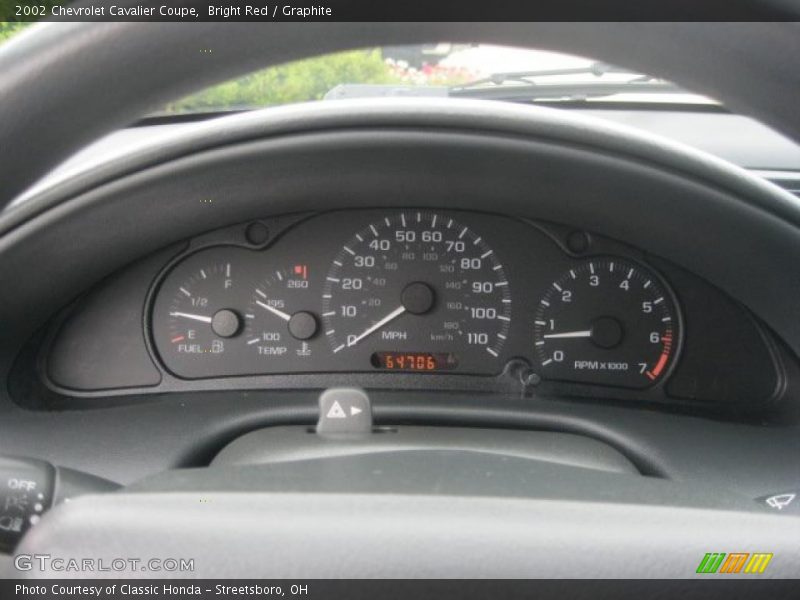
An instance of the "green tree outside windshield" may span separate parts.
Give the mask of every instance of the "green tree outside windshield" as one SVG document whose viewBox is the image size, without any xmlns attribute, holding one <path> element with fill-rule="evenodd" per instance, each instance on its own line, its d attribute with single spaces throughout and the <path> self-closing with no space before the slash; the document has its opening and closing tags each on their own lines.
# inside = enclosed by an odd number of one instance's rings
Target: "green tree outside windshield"
<svg viewBox="0 0 800 600">
<path fill-rule="evenodd" d="M 288 63 L 259 71 L 238 79 L 217 85 L 167 105 L 158 114 L 171 114 L 239 110 L 319 100 L 330 90 L 340 84 L 448 85 L 462 83 L 474 77 L 470 73 L 450 70 L 439 67 L 426 67 L 421 70 L 384 60 L 380 49 L 374 48 L 335 53 Z M 27 22 L 7 22 L 0 22 L 0 44 L 32 24 Z M 202 60 L 201 51 L 198 47 L 198 59 Z"/>
<path fill-rule="evenodd" d="M 233 110 L 319 100 L 331 89 L 340 83 L 359 83 L 382 84 L 395 83 L 398 79 L 382 58 L 379 49 L 343 52 L 307 59 L 269 68 L 213 87 L 168 105 L 164 109 L 164 114 L 219 110 Z"/>
<path fill-rule="evenodd" d="M 0 21 L 0 45 L 7 39 L 18 33 L 31 24 L 28 22 L 18 22 Z"/>
</svg>

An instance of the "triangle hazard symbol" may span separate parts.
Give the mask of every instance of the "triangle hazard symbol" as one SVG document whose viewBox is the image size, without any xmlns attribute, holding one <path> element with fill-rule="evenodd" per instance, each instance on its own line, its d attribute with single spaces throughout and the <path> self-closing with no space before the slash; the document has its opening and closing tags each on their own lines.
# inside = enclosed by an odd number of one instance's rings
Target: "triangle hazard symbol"
<svg viewBox="0 0 800 600">
<path fill-rule="evenodd" d="M 347 416 L 345 412 L 341 406 L 338 401 L 335 401 L 327 413 L 327 418 L 336 419 L 346 418 Z"/>
</svg>

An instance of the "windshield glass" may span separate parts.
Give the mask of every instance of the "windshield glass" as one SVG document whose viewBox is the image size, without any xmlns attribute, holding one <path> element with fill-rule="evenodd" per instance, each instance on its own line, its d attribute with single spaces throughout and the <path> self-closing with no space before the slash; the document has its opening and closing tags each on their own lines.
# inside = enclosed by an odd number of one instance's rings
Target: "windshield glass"
<svg viewBox="0 0 800 600">
<path fill-rule="evenodd" d="M 302 102 L 354 98 L 396 96 L 440 96 L 474 98 L 543 104 L 609 106 L 628 104 L 645 104 L 650 107 L 684 105 L 699 107 L 718 104 L 709 98 L 685 91 L 666 81 L 587 58 L 546 51 L 477 44 L 434 43 L 421 45 L 391 46 L 362 49 L 317 56 L 264 69 L 212 87 L 166 105 L 152 116 L 164 116 L 237 111 Z M 27 24 L 0 22 L 0 43 L 24 29 Z"/>
<path fill-rule="evenodd" d="M 268 68 L 206 90 L 165 106 L 161 114 L 242 110 L 299 102 L 364 97 L 397 96 L 451 96 L 540 103 L 621 103 L 713 105 L 713 100 L 683 90 L 664 80 L 612 66 L 591 59 L 552 52 L 486 45 L 440 43 L 427 45 L 395 46 L 356 50 L 315 57 Z"/>
</svg>

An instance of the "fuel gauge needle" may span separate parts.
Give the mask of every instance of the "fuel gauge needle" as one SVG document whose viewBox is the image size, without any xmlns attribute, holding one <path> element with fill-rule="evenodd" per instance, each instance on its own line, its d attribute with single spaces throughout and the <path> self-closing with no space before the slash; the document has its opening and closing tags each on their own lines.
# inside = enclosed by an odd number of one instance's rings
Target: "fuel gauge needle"
<svg viewBox="0 0 800 600">
<path fill-rule="evenodd" d="M 578 331 L 564 332 L 560 333 L 546 334 L 543 337 L 546 339 L 573 338 L 590 338 L 592 334 L 592 330 L 582 330 Z"/>
<path fill-rule="evenodd" d="M 184 318 L 198 321 L 209 324 L 212 323 L 212 318 L 206 316 L 188 313 L 180 312 L 169 312 L 170 316 L 176 317 L 180 317 Z"/>
</svg>

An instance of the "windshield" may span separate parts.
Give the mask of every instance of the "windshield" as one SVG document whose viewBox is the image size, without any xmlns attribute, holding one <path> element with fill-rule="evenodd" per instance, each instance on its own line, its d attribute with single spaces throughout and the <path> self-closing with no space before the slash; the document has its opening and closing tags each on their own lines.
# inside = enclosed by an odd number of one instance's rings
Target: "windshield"
<svg viewBox="0 0 800 600">
<path fill-rule="evenodd" d="M 396 96 L 451 96 L 540 103 L 623 103 L 715 105 L 712 99 L 685 91 L 664 80 L 612 66 L 592 59 L 551 52 L 488 45 L 439 43 L 426 45 L 380 47 L 330 54 L 276 66 L 215 86 L 166 106 L 160 114 L 171 114 L 241 110 L 299 102 L 365 97 Z"/>
<path fill-rule="evenodd" d="M 270 67 L 212 87 L 164 106 L 151 116 L 166 116 L 239 111 L 301 102 L 387 96 L 440 96 L 474 98 L 541 104 L 611 106 L 642 104 L 650 107 L 684 105 L 695 107 L 716 105 L 715 100 L 685 91 L 666 81 L 587 58 L 546 51 L 477 44 L 434 43 L 421 45 L 388 46 L 355 50 L 324 55 Z M 0 43 L 24 29 L 27 24 L 0 23 Z"/>
</svg>

